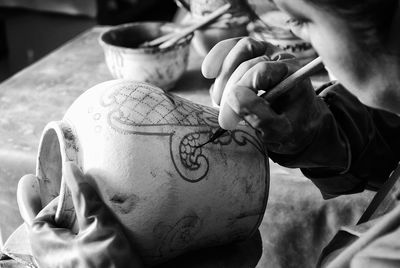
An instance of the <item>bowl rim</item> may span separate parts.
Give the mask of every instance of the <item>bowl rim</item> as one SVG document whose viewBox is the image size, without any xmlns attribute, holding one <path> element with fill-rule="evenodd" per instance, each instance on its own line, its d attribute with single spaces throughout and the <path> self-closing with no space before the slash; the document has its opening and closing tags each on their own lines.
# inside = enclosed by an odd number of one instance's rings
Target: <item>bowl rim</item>
<svg viewBox="0 0 400 268">
<path fill-rule="evenodd" d="M 110 48 L 122 51 L 130 52 L 128 53 L 133 54 L 154 54 L 160 52 L 165 52 L 178 49 L 178 48 L 183 47 L 189 45 L 195 33 L 192 33 L 183 38 L 178 42 L 174 45 L 166 48 L 152 47 L 134 48 L 115 45 L 108 42 L 104 41 L 104 37 L 105 35 L 118 30 L 140 25 L 147 24 L 153 24 L 161 26 L 169 26 L 173 28 L 179 29 L 183 27 L 182 25 L 172 22 L 164 21 L 144 21 L 140 22 L 133 22 L 121 24 L 109 27 L 102 32 L 98 38 L 98 43 L 104 48 L 102 49 Z"/>
</svg>

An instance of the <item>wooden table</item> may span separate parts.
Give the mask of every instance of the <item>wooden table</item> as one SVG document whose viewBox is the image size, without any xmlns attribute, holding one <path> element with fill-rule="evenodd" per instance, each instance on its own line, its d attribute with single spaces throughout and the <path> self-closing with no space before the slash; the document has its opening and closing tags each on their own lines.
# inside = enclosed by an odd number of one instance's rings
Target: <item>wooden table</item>
<svg viewBox="0 0 400 268">
<path fill-rule="evenodd" d="M 97 84 L 112 78 L 105 64 L 103 52 L 97 41 L 99 34 L 107 28 L 95 27 L 73 39 L 41 60 L 18 73 L 0 85 L 0 230 L 4 241 L 22 221 L 19 215 L 16 199 L 16 189 L 19 178 L 26 173 L 35 173 L 36 154 L 40 137 L 44 127 L 49 121 L 60 120 L 71 103 L 84 91 Z M 316 259 L 322 247 L 333 234 L 339 225 L 354 222 L 370 197 L 370 194 L 339 198 L 329 201 L 323 201 L 318 190 L 298 170 L 283 168 L 271 162 L 271 183 L 269 201 L 265 216 L 260 228 L 263 237 L 264 253 L 258 267 L 309 267 Z M 192 49 L 187 71 L 171 92 L 200 104 L 211 105 L 208 90 L 212 82 L 202 77 L 200 72 L 201 58 Z M 358 207 L 354 206 L 355 201 L 359 203 Z"/>
</svg>

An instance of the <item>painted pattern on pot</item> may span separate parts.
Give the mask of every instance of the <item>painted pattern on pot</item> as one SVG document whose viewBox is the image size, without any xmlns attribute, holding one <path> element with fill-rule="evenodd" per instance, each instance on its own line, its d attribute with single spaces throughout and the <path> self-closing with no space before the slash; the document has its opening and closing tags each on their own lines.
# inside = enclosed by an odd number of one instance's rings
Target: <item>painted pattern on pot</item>
<svg viewBox="0 0 400 268">
<path fill-rule="evenodd" d="M 222 244 L 248 238 L 256 230 L 262 219 L 267 202 L 269 179 L 268 157 L 254 129 L 244 124 L 204 147 L 196 147 L 209 139 L 218 126 L 217 113 L 215 109 L 190 102 L 148 84 L 124 80 L 113 80 L 96 86 L 86 92 L 73 103 L 62 121 L 50 123 L 45 130 L 41 142 L 38 161 L 38 174 L 41 179 L 42 202 L 47 203 L 60 192 L 61 196 L 57 216 L 58 221 L 68 226 L 74 226 L 74 214 L 71 199 L 61 180 L 62 161 L 75 161 L 81 166 L 91 184 L 97 188 L 104 201 L 114 212 L 126 229 L 129 237 L 138 249 L 148 265 L 154 265 L 195 248 Z"/>
</svg>

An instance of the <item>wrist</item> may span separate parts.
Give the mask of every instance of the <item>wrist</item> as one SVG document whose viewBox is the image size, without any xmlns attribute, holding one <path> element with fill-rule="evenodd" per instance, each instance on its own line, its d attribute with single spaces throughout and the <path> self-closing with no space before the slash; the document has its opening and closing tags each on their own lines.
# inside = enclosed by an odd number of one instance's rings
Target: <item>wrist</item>
<svg viewBox="0 0 400 268">
<path fill-rule="evenodd" d="M 327 167 L 340 173 L 344 172 L 348 169 L 351 157 L 349 151 L 348 144 L 340 128 L 337 124 L 333 115 L 327 106 L 321 98 L 317 97 L 315 105 L 312 114 L 312 118 L 309 118 L 312 122 L 307 131 L 303 131 L 303 137 L 297 141 L 298 145 L 293 147 L 289 150 L 277 150 L 267 145 L 269 156 L 272 160 L 283 166 L 294 168 L 314 168 Z"/>
</svg>

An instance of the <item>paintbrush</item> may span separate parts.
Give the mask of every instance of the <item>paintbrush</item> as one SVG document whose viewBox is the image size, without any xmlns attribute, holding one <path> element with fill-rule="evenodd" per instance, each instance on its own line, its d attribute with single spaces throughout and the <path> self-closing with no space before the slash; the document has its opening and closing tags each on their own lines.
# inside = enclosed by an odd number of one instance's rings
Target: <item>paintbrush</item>
<svg viewBox="0 0 400 268">
<path fill-rule="evenodd" d="M 318 57 L 307 64 L 289 76 L 278 84 L 271 90 L 269 92 L 265 93 L 260 96 L 269 102 L 273 102 L 273 101 L 293 88 L 299 82 L 303 80 L 308 77 L 315 72 L 323 68 L 322 59 Z M 229 130 L 219 127 L 213 134 L 208 141 L 200 145 L 196 146 L 198 148 L 203 146 L 214 141 L 220 137 Z M 231 108 L 230 110 L 232 116 L 231 123 L 232 129 L 242 120 Z"/>
<path fill-rule="evenodd" d="M 138 47 L 152 47 L 157 46 L 162 49 L 164 49 L 173 45 L 183 38 L 191 34 L 195 31 L 213 22 L 226 13 L 231 7 L 229 3 L 222 6 L 214 11 L 208 15 L 201 21 L 195 24 L 184 29 L 180 32 L 176 33 L 177 32 L 170 33 L 163 36 L 157 38 L 151 41 L 143 43 Z"/>
</svg>

